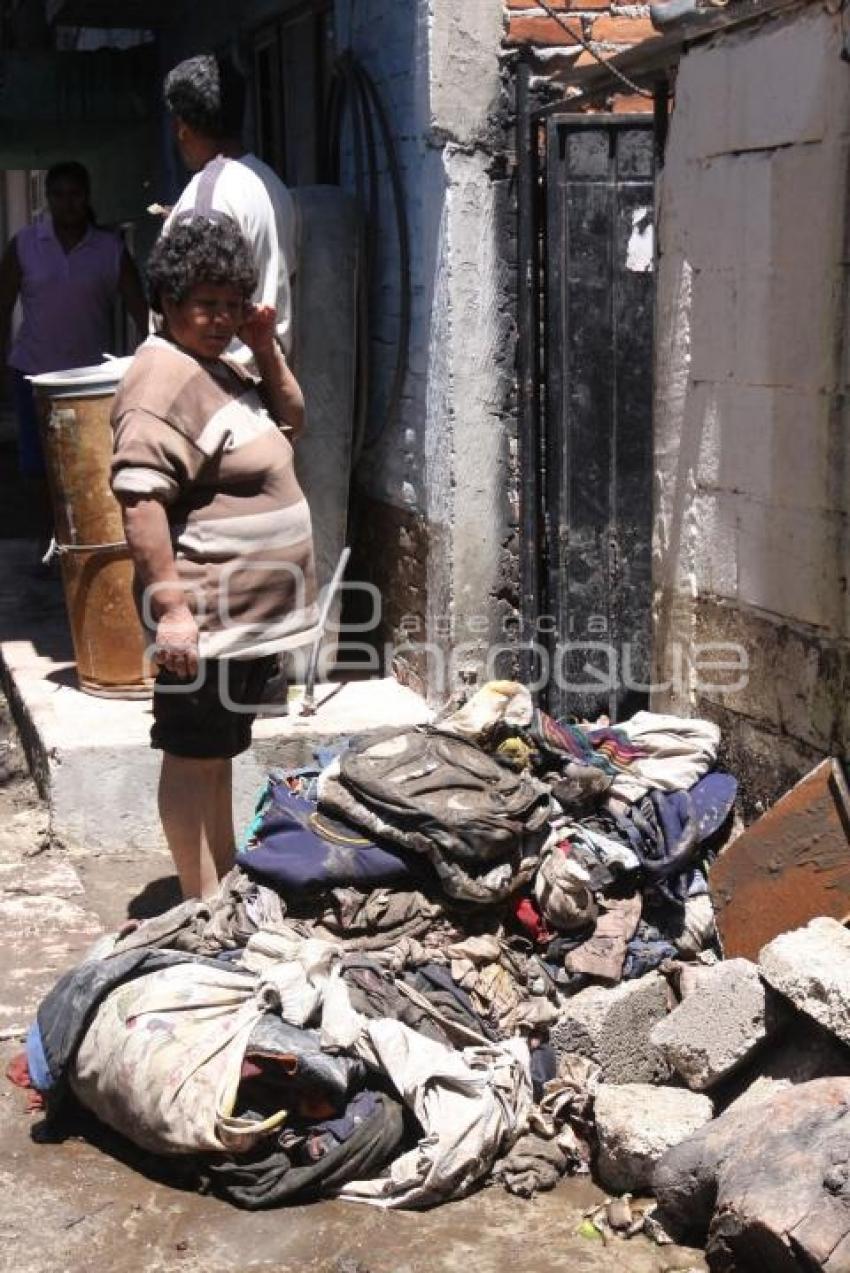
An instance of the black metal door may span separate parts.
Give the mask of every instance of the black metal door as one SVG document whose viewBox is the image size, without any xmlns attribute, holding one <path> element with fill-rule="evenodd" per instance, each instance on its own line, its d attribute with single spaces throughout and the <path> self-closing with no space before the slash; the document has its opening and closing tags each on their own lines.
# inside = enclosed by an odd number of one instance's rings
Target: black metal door
<svg viewBox="0 0 850 1273">
<path fill-rule="evenodd" d="M 654 274 L 654 184 L 655 150 L 652 117 L 549 116 L 545 122 L 546 153 L 544 267 L 543 508 L 545 554 L 542 577 L 551 664 L 547 707 L 556 714 L 607 715 L 621 719 L 647 704 L 650 667 L 652 493 L 652 378 Z"/>
</svg>

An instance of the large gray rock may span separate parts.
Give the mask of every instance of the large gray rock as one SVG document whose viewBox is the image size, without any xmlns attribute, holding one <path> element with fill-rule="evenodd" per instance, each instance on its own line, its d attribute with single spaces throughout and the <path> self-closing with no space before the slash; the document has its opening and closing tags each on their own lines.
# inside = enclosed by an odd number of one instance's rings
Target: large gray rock
<svg viewBox="0 0 850 1273">
<path fill-rule="evenodd" d="M 660 1221 L 675 1238 L 700 1244 L 707 1242 L 707 1260 L 713 1273 L 847 1273 L 850 1268 L 850 1078 L 825 1078 L 737 1102 L 713 1122 L 667 1152 L 656 1168 L 653 1186 L 658 1200 Z"/>
<path fill-rule="evenodd" d="M 733 959 L 705 970 L 696 988 L 664 1019 L 653 1028 L 650 1041 L 692 1090 L 702 1091 L 710 1088 L 742 1065 L 767 1038 L 778 1030 L 783 1020 L 782 1006 L 762 981 L 755 965 L 746 959 Z"/>
<path fill-rule="evenodd" d="M 774 938 L 762 950 L 758 959 L 762 975 L 769 985 L 786 997 L 801 1011 L 824 1027 L 844 1043 L 850 1045 L 850 931 L 832 918 L 815 918 L 807 926 Z"/>
<path fill-rule="evenodd" d="M 683 1089 L 663 1088 L 639 1083 L 616 1085 L 602 1084 L 596 1093 L 594 1109 L 598 1142 L 597 1172 L 602 1185 L 614 1191 L 639 1190 L 650 1185 L 655 1166 L 668 1149 L 686 1139 L 712 1119 L 713 1107 L 709 1098 Z"/>
<path fill-rule="evenodd" d="M 580 992 L 571 998 L 550 1036 L 558 1053 L 576 1053 L 599 1063 L 603 1081 L 612 1083 L 641 1082 L 662 1082 L 669 1077 L 670 1069 L 659 1049 L 651 1041 L 652 1028 L 668 1014 L 670 992 L 665 979 L 655 971 L 643 977 L 625 982 L 613 988 L 594 986 Z"/>
</svg>

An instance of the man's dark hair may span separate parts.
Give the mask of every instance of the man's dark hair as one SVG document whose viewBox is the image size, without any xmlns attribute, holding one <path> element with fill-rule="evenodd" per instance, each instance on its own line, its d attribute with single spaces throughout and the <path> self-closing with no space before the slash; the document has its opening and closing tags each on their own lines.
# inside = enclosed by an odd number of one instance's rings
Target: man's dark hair
<svg viewBox="0 0 850 1273">
<path fill-rule="evenodd" d="M 51 166 L 46 173 L 45 186 L 47 192 L 60 181 L 68 181 L 78 185 L 88 194 L 90 190 L 90 177 L 88 171 L 84 165 L 77 161 L 64 161 Z"/>
<path fill-rule="evenodd" d="M 151 251 L 147 264 L 147 270 L 152 308 L 162 314 L 162 297 L 180 304 L 195 285 L 204 283 L 229 284 L 239 289 L 247 301 L 256 288 L 258 276 L 252 253 L 237 224 L 228 217 L 211 218 L 199 216 L 177 222 L 169 232 L 161 235 Z"/>
<path fill-rule="evenodd" d="M 206 54 L 193 57 L 178 64 L 165 77 L 163 92 L 165 104 L 172 115 L 181 119 L 200 134 L 214 140 L 237 138 L 241 133 L 245 101 L 245 82 L 230 60 Z"/>
</svg>

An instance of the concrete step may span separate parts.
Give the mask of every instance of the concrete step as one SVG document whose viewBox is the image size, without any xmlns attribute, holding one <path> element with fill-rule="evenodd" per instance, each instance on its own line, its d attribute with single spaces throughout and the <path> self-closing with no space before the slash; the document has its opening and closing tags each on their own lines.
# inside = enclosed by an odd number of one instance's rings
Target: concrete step
<svg viewBox="0 0 850 1273">
<path fill-rule="evenodd" d="M 100 698 L 79 691 L 58 572 L 39 569 L 32 541 L 0 542 L 0 675 L 38 787 L 48 807 L 51 839 L 59 844 L 91 850 L 162 848 L 164 843 L 155 806 L 160 756 L 150 748 L 151 702 Z M 252 749 L 234 761 L 234 798 L 238 832 L 247 825 L 269 769 L 309 764 L 315 747 L 343 735 L 368 733 L 390 726 L 404 728 L 430 720 L 430 710 L 422 698 L 390 677 L 317 686 L 315 715 L 300 715 L 303 692 L 298 686 L 290 697 L 287 715 L 257 719 Z"/>
</svg>

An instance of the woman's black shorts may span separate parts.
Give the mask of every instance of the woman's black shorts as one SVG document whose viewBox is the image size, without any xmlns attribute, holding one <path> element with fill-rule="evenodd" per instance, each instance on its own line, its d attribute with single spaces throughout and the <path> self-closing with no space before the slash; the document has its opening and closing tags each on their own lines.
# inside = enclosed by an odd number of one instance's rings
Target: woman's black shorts
<svg viewBox="0 0 850 1273">
<path fill-rule="evenodd" d="M 209 659 L 201 662 L 197 677 L 190 683 L 161 668 L 154 689 L 151 746 L 176 756 L 195 759 L 232 758 L 248 749 L 251 742 L 251 729 L 267 683 L 277 669 L 278 657 L 274 655 L 256 659 Z"/>
</svg>

